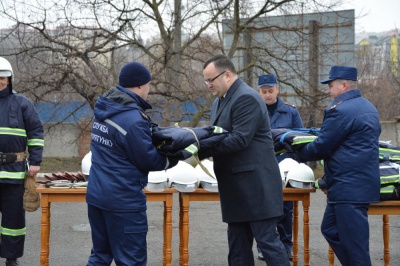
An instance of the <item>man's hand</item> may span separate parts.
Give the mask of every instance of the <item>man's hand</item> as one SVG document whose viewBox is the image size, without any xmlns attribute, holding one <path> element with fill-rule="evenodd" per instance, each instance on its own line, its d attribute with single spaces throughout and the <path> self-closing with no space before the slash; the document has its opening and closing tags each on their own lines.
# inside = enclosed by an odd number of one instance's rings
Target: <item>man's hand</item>
<svg viewBox="0 0 400 266">
<path fill-rule="evenodd" d="M 30 165 L 29 168 L 29 175 L 30 177 L 34 177 L 40 170 L 40 166 L 34 166 Z"/>
</svg>

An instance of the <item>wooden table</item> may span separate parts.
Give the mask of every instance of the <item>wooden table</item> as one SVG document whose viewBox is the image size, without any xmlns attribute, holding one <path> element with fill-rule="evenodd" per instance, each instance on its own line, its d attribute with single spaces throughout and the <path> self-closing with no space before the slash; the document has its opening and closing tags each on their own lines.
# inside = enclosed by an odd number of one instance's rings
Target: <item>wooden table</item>
<svg viewBox="0 0 400 266">
<path fill-rule="evenodd" d="M 383 223 L 382 230 L 384 246 L 384 266 L 390 266 L 390 240 L 389 219 L 389 215 L 400 215 L 400 201 L 382 201 L 378 203 L 372 203 L 369 208 L 368 215 L 382 215 L 382 221 Z M 329 266 L 334 266 L 334 255 L 333 250 L 329 246 Z"/>
<path fill-rule="evenodd" d="M 298 261 L 298 228 L 299 224 L 298 220 L 299 218 L 298 201 L 302 201 L 304 215 L 303 216 L 303 228 L 304 250 L 304 265 L 309 266 L 309 217 L 310 193 L 315 192 L 315 189 L 284 188 L 284 201 L 294 201 L 293 224 L 293 265 L 297 265 Z M 218 192 L 209 192 L 199 187 L 196 191 L 188 193 L 179 193 L 180 197 L 179 198 L 180 209 L 179 218 L 179 232 L 180 236 L 179 249 L 180 256 L 179 263 L 181 265 L 187 266 L 189 261 L 189 252 L 188 248 L 189 236 L 189 209 L 191 201 L 220 201 Z"/>
<path fill-rule="evenodd" d="M 41 224 L 41 243 L 40 266 L 49 266 L 50 242 L 50 212 L 51 202 L 86 202 L 86 188 L 46 188 L 42 185 L 37 188 L 37 192 L 41 194 L 41 207 L 42 211 Z M 172 262 L 172 216 L 173 194 L 177 192 L 175 189 L 168 189 L 161 192 L 152 192 L 145 190 L 144 191 L 147 197 L 147 201 L 164 201 L 163 226 L 163 265 L 170 266 Z"/>
</svg>

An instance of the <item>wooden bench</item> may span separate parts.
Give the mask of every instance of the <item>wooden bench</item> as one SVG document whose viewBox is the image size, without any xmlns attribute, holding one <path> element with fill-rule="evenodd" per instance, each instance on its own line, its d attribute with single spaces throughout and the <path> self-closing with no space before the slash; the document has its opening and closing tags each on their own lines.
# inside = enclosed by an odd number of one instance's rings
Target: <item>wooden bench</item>
<svg viewBox="0 0 400 266">
<path fill-rule="evenodd" d="M 389 219 L 389 215 L 400 215 L 400 200 L 398 201 L 383 201 L 376 203 L 371 204 L 368 213 L 370 215 L 382 215 L 383 221 L 383 225 L 382 229 L 383 233 L 384 253 L 384 266 L 390 266 L 390 242 Z M 334 253 L 330 246 L 329 249 L 329 266 L 334 266 Z"/>
</svg>

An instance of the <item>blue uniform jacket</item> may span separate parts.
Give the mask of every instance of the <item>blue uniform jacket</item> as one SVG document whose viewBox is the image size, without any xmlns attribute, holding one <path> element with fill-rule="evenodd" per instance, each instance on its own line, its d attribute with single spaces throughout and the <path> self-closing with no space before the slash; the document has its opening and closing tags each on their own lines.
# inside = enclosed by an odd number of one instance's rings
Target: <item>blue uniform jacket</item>
<svg viewBox="0 0 400 266">
<path fill-rule="evenodd" d="M 295 107 L 284 102 L 281 99 L 277 98 L 277 107 L 270 120 L 271 128 L 272 129 L 287 128 L 285 129 L 299 128 L 303 128 L 303 124 L 300 115 L 298 111 Z M 286 158 L 291 158 L 295 159 L 294 154 L 289 152 L 278 155 L 277 156 L 278 163 L 279 162 Z"/>
<path fill-rule="evenodd" d="M 298 111 L 295 107 L 288 104 L 287 104 L 280 99 L 278 97 L 277 102 L 277 107 L 275 111 L 270 120 L 271 127 L 272 129 L 285 128 L 289 129 L 296 128 L 303 128 L 303 124 L 300 115 Z"/>
<path fill-rule="evenodd" d="M 86 199 L 87 203 L 104 210 L 126 212 L 146 210 L 146 197 L 142 190 L 147 184 L 149 171 L 158 171 L 174 166 L 174 164 L 169 164 L 167 157 L 160 154 L 152 144 L 151 123 L 144 110 L 152 107 L 144 99 L 123 87 L 117 86 L 117 88 L 111 88 L 105 95 L 100 95 L 95 105 L 94 113 L 95 117 L 92 128 L 92 138 L 91 142 L 92 162 Z"/>
<path fill-rule="evenodd" d="M 0 148 L 0 152 L 7 153 L 25 152 L 25 151 L 28 146 L 29 160 L 29 164 L 32 165 L 39 166 L 42 161 L 42 157 L 44 142 L 43 125 L 37 112 L 33 104 L 24 96 L 17 94 L 11 94 L 8 88 L 0 91 Z M 14 162 L 16 163 L 0 164 L 0 183 L 21 184 L 24 182 L 25 176 L 26 166 L 24 162 Z"/>
<path fill-rule="evenodd" d="M 378 202 L 380 194 L 379 159 L 379 137 L 381 130 L 378 113 L 376 109 L 369 101 L 362 97 L 359 90 L 355 89 L 347 92 L 338 97 L 326 108 L 323 121 L 318 138 L 311 143 L 306 145 L 300 152 L 303 160 L 310 161 L 324 159 L 324 164 L 325 178 L 328 191 L 328 203 L 365 203 Z"/>
</svg>

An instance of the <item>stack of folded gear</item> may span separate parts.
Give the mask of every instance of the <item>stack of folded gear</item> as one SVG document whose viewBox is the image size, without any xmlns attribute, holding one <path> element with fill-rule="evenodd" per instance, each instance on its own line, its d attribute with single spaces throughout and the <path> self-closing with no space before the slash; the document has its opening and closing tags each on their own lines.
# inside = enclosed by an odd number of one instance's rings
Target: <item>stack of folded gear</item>
<svg viewBox="0 0 400 266">
<path fill-rule="evenodd" d="M 218 184 L 213 168 L 213 161 L 212 161 L 208 159 L 204 159 L 195 167 L 196 175 L 197 173 L 197 178 L 199 182 L 201 187 L 205 190 L 211 192 L 218 192 Z"/>
<path fill-rule="evenodd" d="M 380 200 L 400 200 L 400 147 L 392 145 L 388 142 L 380 141 L 379 144 L 379 162 L 381 187 L 380 194 Z"/>
<path fill-rule="evenodd" d="M 183 161 L 179 161 L 177 165 L 167 170 L 166 170 L 168 178 L 169 187 L 174 188 L 180 192 L 192 192 L 197 189 L 199 184 L 196 173 L 195 168 L 191 165 Z"/>
<path fill-rule="evenodd" d="M 159 152 L 167 156 L 180 160 L 185 160 L 196 154 L 200 149 L 205 150 L 212 148 L 217 143 L 221 141 L 226 137 L 228 132 L 221 128 L 216 126 L 196 127 L 192 128 L 188 127 L 184 128 L 176 127 L 160 127 L 157 125 L 153 124 L 152 129 L 152 139 L 153 143 L 157 148 Z"/>
<path fill-rule="evenodd" d="M 314 141 L 317 137 L 319 133 L 319 128 L 303 128 L 287 129 L 281 128 L 279 129 L 273 129 L 271 130 L 274 143 L 274 150 L 276 155 L 288 152 L 289 153 L 293 153 L 297 150 L 299 150 L 304 146 L 309 143 Z"/>
</svg>

